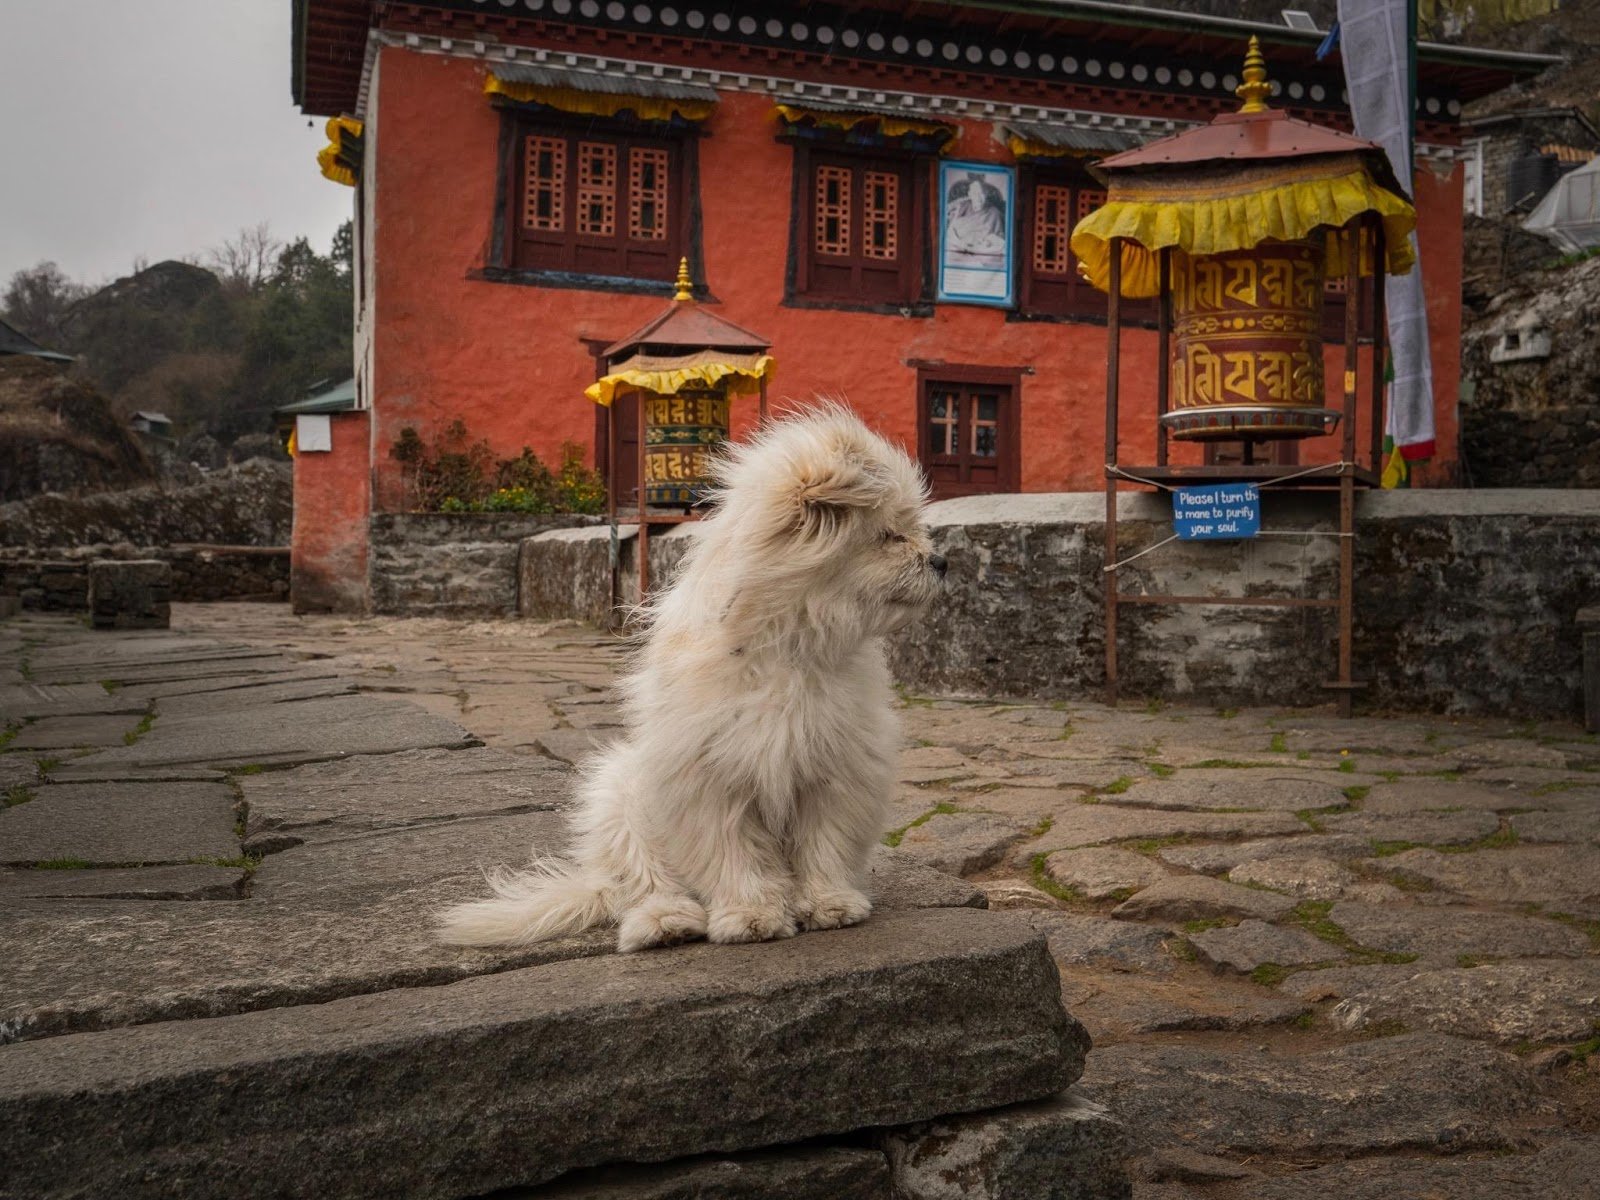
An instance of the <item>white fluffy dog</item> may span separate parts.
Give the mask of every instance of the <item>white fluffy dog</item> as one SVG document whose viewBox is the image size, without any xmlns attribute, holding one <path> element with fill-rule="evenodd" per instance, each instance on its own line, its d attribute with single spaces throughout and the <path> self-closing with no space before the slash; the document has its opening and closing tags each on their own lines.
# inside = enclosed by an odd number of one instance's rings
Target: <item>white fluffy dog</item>
<svg viewBox="0 0 1600 1200">
<path fill-rule="evenodd" d="M 911 621 L 936 595 L 946 564 L 931 549 L 922 517 L 926 488 L 913 461 L 842 407 L 830 406 L 775 422 L 752 441 L 728 444 L 716 468 L 718 506 L 700 528 L 671 588 L 653 603 L 638 663 L 622 684 L 628 733 L 587 766 L 572 820 L 574 842 L 567 856 L 491 880 L 497 898 L 460 905 L 442 914 L 441 937 L 458 944 L 526 944 L 615 920 L 623 952 L 704 937 L 724 943 L 766 940 L 860 923 L 872 910 L 863 886 L 869 852 L 883 831 L 898 737 L 881 637 Z"/>
</svg>

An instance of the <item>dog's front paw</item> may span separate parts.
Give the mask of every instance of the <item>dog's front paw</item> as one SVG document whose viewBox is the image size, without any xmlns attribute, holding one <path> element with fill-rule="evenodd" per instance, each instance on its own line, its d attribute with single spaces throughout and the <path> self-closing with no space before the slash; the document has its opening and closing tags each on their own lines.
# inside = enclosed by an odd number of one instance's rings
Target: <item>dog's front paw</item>
<svg viewBox="0 0 1600 1200">
<path fill-rule="evenodd" d="M 737 943 L 773 940 L 793 937 L 797 931 L 797 925 L 787 910 L 780 906 L 743 905 L 711 909 L 708 927 L 708 939 L 715 943 Z"/>
<path fill-rule="evenodd" d="M 652 947 L 674 945 L 707 936 L 707 913 L 696 900 L 686 896 L 662 897 L 648 897 L 640 904 L 623 915 L 618 927 L 618 950 L 625 953 Z"/>
<path fill-rule="evenodd" d="M 865 894 L 855 889 L 838 889 L 821 891 L 804 891 L 797 896 L 793 906 L 795 914 L 803 928 L 807 930 L 825 930 L 855 925 L 866 919 L 872 911 L 872 903 Z"/>
</svg>

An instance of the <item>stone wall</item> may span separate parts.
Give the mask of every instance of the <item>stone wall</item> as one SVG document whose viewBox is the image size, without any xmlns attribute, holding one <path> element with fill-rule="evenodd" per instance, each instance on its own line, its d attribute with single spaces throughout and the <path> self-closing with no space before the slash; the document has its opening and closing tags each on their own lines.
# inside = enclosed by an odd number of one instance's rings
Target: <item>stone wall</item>
<svg viewBox="0 0 1600 1200">
<path fill-rule="evenodd" d="M 572 514 L 470 513 L 386 513 L 371 517 L 368 574 L 372 612 L 383 614 L 483 616 L 512 616 L 518 612 L 518 553 L 522 541 L 548 530 L 595 524 L 597 518 Z"/>
<path fill-rule="evenodd" d="M 1581 714 L 1577 612 L 1600 592 L 1600 491 L 1434 491 L 1373 492 L 1358 497 L 1356 676 L 1372 681 L 1359 706 L 1571 719 Z M 1099 494 L 1031 494 L 951 500 L 930 509 L 937 548 L 950 560 L 947 595 L 922 623 L 891 639 L 891 661 L 899 680 L 916 691 L 1063 698 L 1094 695 L 1104 686 L 1103 499 Z M 1120 672 L 1124 695 L 1233 705 L 1314 706 L 1332 698 L 1322 685 L 1336 675 L 1337 626 L 1332 609 L 1125 605 L 1121 611 Z M 1122 568 L 1122 592 L 1333 597 L 1338 593 L 1334 496 L 1266 493 L 1261 539 L 1235 543 L 1170 543 Z M 597 529 L 547 534 L 524 545 L 520 565 L 523 616 L 601 621 L 606 616 L 608 536 Z M 1127 493 L 1120 498 L 1119 553 L 1124 559 L 1168 537 L 1172 528 L 1166 498 Z M 651 540 L 653 576 L 666 577 L 693 526 Z M 637 596 L 630 538 L 621 542 L 625 604 Z"/>
<path fill-rule="evenodd" d="M 122 545 L 75 548 L 70 555 L 43 557 L 21 552 L 0 550 L 0 594 L 19 596 L 23 608 L 44 611 L 86 611 L 88 606 L 88 564 L 100 558 L 161 559 L 172 566 L 171 599 L 181 602 L 236 600 L 287 600 L 289 586 L 290 556 L 288 547 L 193 546 L 142 548 Z"/>
<path fill-rule="evenodd" d="M 613 609 L 610 580 L 611 531 L 608 525 L 603 525 L 552 531 L 523 542 L 518 563 L 518 615 L 534 619 L 579 619 L 610 628 L 623 624 L 627 608 L 639 600 L 636 528 L 619 526 L 617 545 L 618 571 L 617 608 Z M 657 582 L 671 577 L 697 528 L 691 523 L 654 531 L 650 540 L 651 578 Z"/>
<path fill-rule="evenodd" d="M 197 543 L 272 547 L 289 545 L 292 521 L 292 487 L 289 463 L 254 460 L 212 473 L 197 484 L 177 487 L 157 485 L 79 495 L 49 493 L 0 506 L 0 547 L 27 547 L 56 553 L 67 548 L 122 543 L 140 546 L 164 546 Z"/>
</svg>

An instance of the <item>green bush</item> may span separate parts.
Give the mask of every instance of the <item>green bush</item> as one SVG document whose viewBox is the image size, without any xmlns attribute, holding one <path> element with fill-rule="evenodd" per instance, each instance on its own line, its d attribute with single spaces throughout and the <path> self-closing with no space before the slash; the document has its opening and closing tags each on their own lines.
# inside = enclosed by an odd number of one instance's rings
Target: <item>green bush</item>
<svg viewBox="0 0 1600 1200">
<path fill-rule="evenodd" d="M 403 427 L 390 455 L 402 464 L 415 511 L 456 513 L 471 512 L 577 513 L 597 514 L 605 510 L 606 486 L 599 473 L 584 466 L 584 449 L 574 442 L 563 443 L 561 468 L 554 473 L 526 445 L 515 458 L 496 459 L 486 440 L 471 442 L 464 422 L 457 419 L 429 444 L 412 426 Z"/>
</svg>

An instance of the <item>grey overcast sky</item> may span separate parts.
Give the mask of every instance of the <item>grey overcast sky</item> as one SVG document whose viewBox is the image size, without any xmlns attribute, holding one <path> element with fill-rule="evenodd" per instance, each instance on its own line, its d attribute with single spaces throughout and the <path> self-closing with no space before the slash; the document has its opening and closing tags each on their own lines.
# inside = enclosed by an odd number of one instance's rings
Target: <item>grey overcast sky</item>
<svg viewBox="0 0 1600 1200">
<path fill-rule="evenodd" d="M 322 117 L 310 128 L 290 100 L 290 0 L 0 0 L 0 288 L 14 271 L 49 258 L 75 279 L 99 283 L 129 273 L 137 256 L 151 261 L 198 255 L 244 228 L 265 221 L 280 240 L 304 235 L 324 253 L 336 228 L 351 212 L 352 190 L 321 178 L 314 155 L 325 142 Z"/>
</svg>

